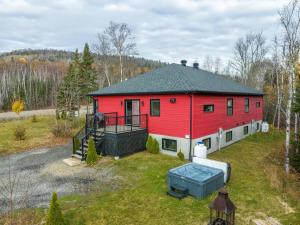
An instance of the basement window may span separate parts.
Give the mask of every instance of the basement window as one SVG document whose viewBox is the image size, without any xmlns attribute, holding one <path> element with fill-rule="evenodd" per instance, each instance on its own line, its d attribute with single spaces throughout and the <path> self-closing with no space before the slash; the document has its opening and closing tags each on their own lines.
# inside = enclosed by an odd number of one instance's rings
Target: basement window
<svg viewBox="0 0 300 225">
<path fill-rule="evenodd" d="M 167 150 L 177 152 L 177 142 L 176 140 L 168 139 L 164 139 L 163 137 L 162 142 L 162 148 L 163 150 Z"/>
<path fill-rule="evenodd" d="M 244 135 L 247 135 L 248 133 L 248 126 L 244 126 L 243 131 Z"/>
<path fill-rule="evenodd" d="M 208 149 L 212 148 L 211 147 L 211 138 L 205 138 L 207 139 L 203 139 L 202 141 L 207 148 Z"/>
<path fill-rule="evenodd" d="M 258 122 L 256 125 L 256 130 L 258 131 L 260 128 L 260 124 Z"/>
<path fill-rule="evenodd" d="M 245 108 L 244 109 L 247 114 L 249 111 L 249 98 L 245 98 L 244 106 Z"/>
<path fill-rule="evenodd" d="M 230 132 L 226 132 L 226 142 L 232 141 L 232 131 L 228 131 Z"/>
<path fill-rule="evenodd" d="M 160 115 L 160 100 L 158 99 L 151 99 L 150 102 L 150 116 L 155 116 L 159 117 Z"/>
<path fill-rule="evenodd" d="M 214 112 L 214 105 L 212 104 L 208 105 L 204 105 L 203 110 L 205 112 Z"/>
<path fill-rule="evenodd" d="M 233 114 L 233 100 L 234 99 L 231 98 L 227 99 L 227 114 L 228 116 L 232 116 Z"/>
</svg>

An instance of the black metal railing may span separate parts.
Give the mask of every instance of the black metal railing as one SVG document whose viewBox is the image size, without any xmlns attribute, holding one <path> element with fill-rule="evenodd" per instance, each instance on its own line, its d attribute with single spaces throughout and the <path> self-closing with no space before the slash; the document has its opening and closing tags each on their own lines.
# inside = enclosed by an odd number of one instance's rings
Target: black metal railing
<svg viewBox="0 0 300 225">
<path fill-rule="evenodd" d="M 125 116 L 118 116 L 118 112 L 111 112 L 107 113 L 103 113 L 103 119 L 96 118 L 94 114 L 86 114 L 86 121 L 85 126 L 76 133 L 73 137 L 73 153 L 74 153 L 81 148 L 82 157 L 84 158 L 85 153 L 84 152 L 84 144 L 88 142 L 89 137 L 92 135 L 96 138 L 101 132 L 103 133 L 107 132 L 112 133 L 119 133 L 132 131 L 140 129 L 148 129 L 148 115 L 146 114 L 135 115 Z"/>
<path fill-rule="evenodd" d="M 104 119 L 104 126 L 103 128 L 105 132 L 111 132 L 115 133 L 126 132 L 135 130 L 140 129 L 147 129 L 148 127 L 148 119 L 147 114 L 138 114 L 140 115 L 120 116 L 105 116 Z"/>
<path fill-rule="evenodd" d="M 86 141 L 87 143 L 87 141 L 91 134 L 96 135 L 96 130 L 102 126 L 105 126 L 105 124 L 103 124 L 95 122 L 95 118 L 94 114 L 86 114 L 86 121 L 85 126 L 80 129 L 73 137 L 72 139 L 73 145 L 73 153 L 74 153 L 81 148 L 82 152 L 83 150 L 83 146 Z M 117 117 L 117 112 L 111 112 L 107 113 L 104 113 L 104 118 L 109 117 Z"/>
<path fill-rule="evenodd" d="M 73 144 L 73 153 L 74 153 L 81 148 L 79 147 L 82 146 L 82 140 L 83 138 L 86 134 L 86 129 L 87 128 L 83 127 L 73 136 L 72 140 Z"/>
</svg>

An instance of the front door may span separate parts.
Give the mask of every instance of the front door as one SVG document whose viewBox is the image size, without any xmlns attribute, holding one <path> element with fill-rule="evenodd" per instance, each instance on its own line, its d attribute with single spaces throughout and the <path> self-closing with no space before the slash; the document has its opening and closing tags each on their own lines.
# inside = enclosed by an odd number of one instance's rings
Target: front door
<svg viewBox="0 0 300 225">
<path fill-rule="evenodd" d="M 140 109 L 140 101 L 138 100 L 125 100 L 125 114 L 126 118 L 125 119 L 125 123 L 128 125 L 139 126 L 140 118 L 139 119 Z"/>
</svg>

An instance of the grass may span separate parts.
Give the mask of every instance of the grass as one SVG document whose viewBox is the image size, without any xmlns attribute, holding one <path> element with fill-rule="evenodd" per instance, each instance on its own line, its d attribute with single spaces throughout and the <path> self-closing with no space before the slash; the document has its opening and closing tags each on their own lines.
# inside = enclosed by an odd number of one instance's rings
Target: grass
<svg viewBox="0 0 300 225">
<path fill-rule="evenodd" d="M 63 144 L 68 142 L 71 138 L 58 138 L 54 136 L 51 132 L 52 127 L 55 125 L 56 118 L 52 116 L 37 116 L 37 122 L 32 122 L 32 118 L 9 121 L 0 122 L 0 155 L 4 155 L 16 153 L 36 148 L 41 147 L 48 147 Z M 26 140 L 15 140 L 14 129 L 18 126 L 26 128 Z"/>
<path fill-rule="evenodd" d="M 192 225 L 207 224 L 209 217 L 208 204 L 215 198 L 216 193 L 202 200 L 189 197 L 179 200 L 166 195 L 167 186 L 166 175 L 168 170 L 184 163 L 176 158 L 160 154 L 156 155 L 145 152 L 141 152 L 117 161 L 102 159 L 97 166 L 100 169 L 111 167 L 115 168 L 115 173 L 120 176 L 118 183 L 119 187 L 113 190 L 101 190 L 101 186 L 97 186 L 100 190 L 80 195 L 69 195 L 59 199 L 67 224 L 74 225 L 90 225 L 107 224 L 111 225 L 128 224 L 154 224 L 158 225 L 173 224 L 187 224 Z M 232 166 L 232 177 L 227 187 L 230 197 L 237 207 L 236 218 L 236 224 L 251 224 L 251 218 L 264 218 L 270 216 L 275 218 L 285 225 L 300 224 L 300 184 L 293 174 L 285 179 L 279 171 L 283 171 L 275 158 L 281 156 L 280 151 L 284 138 L 283 133 L 275 131 L 268 134 L 256 134 L 213 154 L 209 155 L 210 158 L 230 162 Z M 38 210 L 38 218 L 44 217 L 46 210 Z M 287 213 L 287 208 L 292 208 L 294 212 Z"/>
<path fill-rule="evenodd" d="M 117 173 L 125 178 L 124 187 L 120 190 L 103 193 L 91 193 L 84 196 L 75 195 L 61 198 L 61 202 L 65 217 L 70 224 L 111 224 L 207 224 L 209 214 L 208 205 L 215 197 L 216 193 L 202 200 L 189 197 L 180 201 L 166 195 L 167 186 L 166 181 L 166 173 L 170 169 L 183 163 L 177 159 L 164 155 L 153 155 L 146 152 L 142 152 L 120 160 L 109 162 L 117 168 Z M 250 224 L 251 218 L 260 218 L 271 216 L 286 224 L 300 224 L 300 205 L 298 195 L 292 196 L 279 190 L 272 186 L 272 182 L 269 178 L 270 174 L 266 168 L 275 166 L 267 158 L 280 150 L 283 140 L 283 134 L 279 132 L 273 132 L 268 134 L 260 134 L 254 135 L 209 156 L 211 158 L 230 162 L 233 170 L 231 180 L 227 187 L 231 198 L 237 207 L 237 224 Z M 286 213 L 286 207 L 283 203 L 290 205 L 297 213 Z M 299 182 L 297 187 L 299 191 Z"/>
</svg>

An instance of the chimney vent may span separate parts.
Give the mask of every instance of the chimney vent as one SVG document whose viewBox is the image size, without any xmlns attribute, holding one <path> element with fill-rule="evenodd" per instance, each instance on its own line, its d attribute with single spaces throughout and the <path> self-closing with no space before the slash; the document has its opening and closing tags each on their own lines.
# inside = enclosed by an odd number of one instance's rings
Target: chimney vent
<svg viewBox="0 0 300 225">
<path fill-rule="evenodd" d="M 181 60 L 181 64 L 182 66 L 186 66 L 187 62 L 187 60 Z"/>
<path fill-rule="evenodd" d="M 194 64 L 193 62 L 193 68 L 198 69 L 199 69 L 199 63 L 195 62 Z"/>
</svg>

